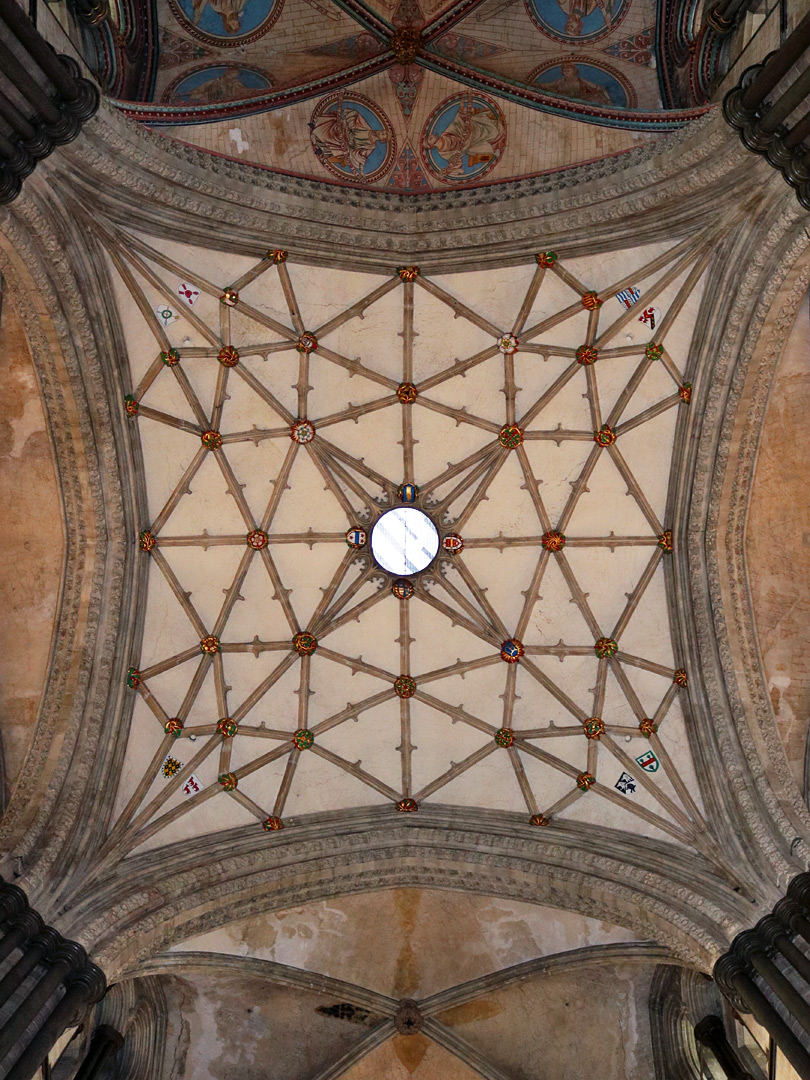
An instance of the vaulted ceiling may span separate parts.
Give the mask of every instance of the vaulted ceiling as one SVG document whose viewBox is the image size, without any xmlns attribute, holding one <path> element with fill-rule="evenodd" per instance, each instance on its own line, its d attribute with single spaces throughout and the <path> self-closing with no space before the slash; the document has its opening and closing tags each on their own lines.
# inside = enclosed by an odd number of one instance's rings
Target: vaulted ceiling
<svg viewBox="0 0 810 1080">
<path fill-rule="evenodd" d="M 10 867 L 53 924 L 84 942 L 115 984 L 101 1014 L 129 1029 L 125 1076 L 258 1080 L 281 1047 L 285 1080 L 549 1079 L 590 1068 L 616 1080 L 648 1080 L 655 1040 L 657 965 L 689 964 L 700 983 L 732 936 L 764 910 L 805 857 L 806 817 L 763 695 L 745 577 L 744 522 L 767 384 L 810 274 L 802 259 L 806 237 L 777 190 L 712 117 L 653 145 L 643 110 L 658 107 L 645 36 L 655 17 L 639 0 L 613 9 L 510 4 L 377 6 L 296 1 L 160 6 L 162 55 L 153 103 L 107 103 L 82 137 L 36 171 L 0 248 L 41 383 L 65 511 L 65 583 L 55 611 L 55 645 L 38 727 L 1 832 Z M 371 550 L 378 521 L 401 507 L 423 512 L 436 529 L 439 551 L 415 572 L 388 573 Z M 800 593 L 762 542 L 756 567 L 765 595 Z M 621 152 L 650 143 L 588 171 L 500 186 L 500 182 Z M 800 682 L 785 688 L 776 648 L 765 673 L 791 710 L 801 709 Z M 617 105 L 595 73 L 612 66 L 640 106 Z M 782 639 L 768 597 L 755 608 L 764 632 Z M 785 504 L 762 497 L 758 521 L 776 521 Z M 793 724 L 786 741 L 796 772 L 801 736 Z M 403 33 L 423 30 L 409 63 Z M 527 93 L 539 69 L 543 101 Z"/>
<path fill-rule="evenodd" d="M 603 824 L 685 844 L 722 863 L 707 837 L 680 701 L 688 676 L 670 638 L 666 580 L 673 542 L 667 495 L 675 428 L 693 389 L 685 373 L 711 237 L 634 248 L 598 258 L 560 259 L 552 251 L 508 270 L 429 277 L 407 267 L 386 277 L 309 267 L 274 251 L 260 262 L 117 234 L 108 238 L 132 370 L 127 409 L 140 430 L 149 510 L 139 540 L 150 571 L 141 653 L 132 658 L 131 686 L 138 694 L 118 801 L 117 846 L 150 848 L 249 823 L 277 830 L 312 814 L 383 803 L 394 813 L 435 802 L 505 811 L 536 827 L 560 818 Z M 376 522 L 395 506 L 424 510 L 442 537 L 438 557 L 421 573 L 389 574 L 370 553 Z"/>
</svg>

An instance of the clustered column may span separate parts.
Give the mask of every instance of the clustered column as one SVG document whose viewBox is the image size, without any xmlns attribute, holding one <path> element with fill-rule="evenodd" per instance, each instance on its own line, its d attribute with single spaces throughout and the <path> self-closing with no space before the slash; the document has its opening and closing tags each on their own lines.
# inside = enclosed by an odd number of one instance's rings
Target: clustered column
<svg viewBox="0 0 810 1080">
<path fill-rule="evenodd" d="M 751 150 L 766 157 L 773 166 L 781 171 L 786 181 L 796 189 L 799 201 L 806 209 L 810 209 L 810 151 L 804 145 L 804 141 L 810 134 L 810 109 L 792 127 L 786 128 L 786 122 L 810 95 L 810 65 L 784 87 L 784 82 L 793 68 L 803 57 L 810 43 L 810 12 L 808 12 L 782 46 L 763 61 L 744 72 L 738 85 L 727 94 L 723 104 L 725 118 L 740 134 L 742 142 Z M 769 97 L 781 83 L 782 89 L 773 101 Z"/>
<path fill-rule="evenodd" d="M 23 179 L 33 171 L 37 161 L 51 153 L 55 146 L 69 142 L 77 136 L 83 123 L 95 114 L 100 99 L 96 87 L 81 75 L 79 65 L 70 57 L 57 54 L 37 31 L 16 0 L 0 0 L 0 204 L 14 199 L 19 193 Z"/>
<path fill-rule="evenodd" d="M 60 1036 L 68 1026 L 81 1020 L 91 1006 L 100 1000 L 107 988 L 103 972 L 88 960 L 85 950 L 78 943 L 64 939 L 56 930 L 45 925 L 39 915 L 29 907 L 23 890 L 0 879 L 0 1073 L 8 1080 L 31 1080 Z"/>
<path fill-rule="evenodd" d="M 810 872 L 796 877 L 788 887 L 787 896 L 776 904 L 772 913 L 759 921 L 754 928 L 738 935 L 729 950 L 715 965 L 714 974 L 717 984 L 738 1011 L 749 1013 L 766 1029 L 802 1079 L 810 1080 L 810 971 Z"/>
</svg>

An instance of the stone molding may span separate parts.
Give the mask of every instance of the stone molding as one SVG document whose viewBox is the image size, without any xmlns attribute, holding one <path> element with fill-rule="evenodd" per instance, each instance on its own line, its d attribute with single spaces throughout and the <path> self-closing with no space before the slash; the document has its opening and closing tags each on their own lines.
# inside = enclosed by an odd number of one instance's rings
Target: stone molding
<svg viewBox="0 0 810 1080">
<path fill-rule="evenodd" d="M 700 406 L 691 416 L 689 461 L 679 480 L 674 518 L 686 524 L 680 542 L 686 557 L 678 566 L 676 609 L 683 621 L 680 632 L 688 645 L 689 667 L 696 675 L 690 698 L 701 738 L 692 742 L 699 769 L 706 772 L 723 762 L 730 793 L 714 784 L 718 810 L 734 798 L 753 844 L 727 825 L 724 840 L 764 881 L 770 879 L 771 904 L 789 879 L 807 863 L 810 818 L 785 760 L 765 687 L 745 567 L 744 535 L 751 485 L 770 382 L 810 275 L 808 237 L 801 225 L 806 216 L 786 198 L 763 214 L 757 236 L 731 239 L 713 283 L 716 293 L 695 363 L 696 396 Z M 744 388 L 750 378 L 758 390 L 745 412 L 740 407 Z M 711 760 L 704 749 L 714 743 L 720 756 Z M 741 277 L 732 270 L 740 262 L 747 267 Z M 745 671 L 745 686 L 738 678 Z"/>
<path fill-rule="evenodd" d="M 791 794 L 784 807 L 796 835 L 790 842 L 790 855 L 804 868 L 810 855 L 808 836 L 810 816 L 799 788 L 794 784 L 778 735 L 761 659 L 745 559 L 745 529 L 762 429 L 773 379 L 798 310 L 810 283 L 810 238 L 802 228 L 791 245 L 782 251 L 782 272 L 775 273 L 779 285 L 751 356 L 749 370 L 735 378 L 731 393 L 738 410 L 733 417 L 727 401 L 725 417 L 729 447 L 739 447 L 739 452 L 727 456 L 722 498 L 727 499 L 728 510 L 725 532 L 718 535 L 710 556 L 716 568 L 725 566 L 725 579 L 721 593 L 732 630 L 728 655 L 723 656 L 727 685 L 731 685 L 730 669 L 733 662 L 736 678 L 733 684 L 738 696 L 733 699 L 736 720 L 746 718 L 768 750 L 767 767 L 782 789 Z M 794 871 L 786 867 L 781 884 Z M 717 476 L 717 495 L 722 490 Z M 744 672 L 744 683 L 738 677 Z"/>
<path fill-rule="evenodd" d="M 237 972 L 243 976 L 250 976 L 271 982 L 275 985 L 313 991 L 338 1000 L 342 1000 L 381 1016 L 392 1018 L 396 1012 L 397 1003 L 394 999 L 365 987 L 323 974 L 254 957 L 211 952 L 185 952 L 163 953 L 151 958 L 132 972 L 122 974 L 121 981 L 146 975 L 155 976 L 168 974 L 187 975 L 206 972 L 219 973 Z"/>
<path fill-rule="evenodd" d="M 558 975 L 629 964 L 645 967 L 661 964 L 654 970 L 681 974 L 667 950 L 651 942 L 628 942 L 586 947 L 543 956 L 456 984 L 417 1000 L 396 998 L 310 970 L 292 967 L 269 960 L 224 953 L 187 951 L 159 954 L 146 961 L 135 970 L 123 974 L 115 989 L 130 999 L 142 984 L 166 986 L 166 976 L 174 975 L 193 982 L 196 974 L 209 974 L 214 978 L 230 974 L 265 980 L 273 985 L 322 994 L 328 1002 L 346 1002 L 371 1014 L 369 1021 L 377 1025 L 387 1022 L 386 1033 L 392 1033 L 391 1020 L 401 1034 L 408 1035 L 421 1028 L 442 1046 L 450 1036 L 445 1025 L 436 1018 L 446 1011 L 515 986 Z M 485 1076 L 495 1076 L 492 1064 L 471 1050 L 465 1039 L 451 1047 L 451 1052 Z M 372 1041 L 354 1048 L 354 1061 L 365 1057 L 376 1043 Z M 332 1061 L 318 1077 L 329 1076 L 336 1063 Z M 148 1075 L 143 1069 L 131 1073 L 124 1070 L 124 1077 Z"/>
<path fill-rule="evenodd" d="M 661 963 L 666 968 L 679 966 L 678 960 L 670 955 L 668 950 L 652 942 L 613 943 L 583 947 L 544 956 L 491 973 L 433 994 L 419 1002 L 422 1012 L 431 1016 L 450 1008 L 454 1008 L 487 994 L 543 977 L 617 964 L 637 964 L 642 967 Z"/>
<path fill-rule="evenodd" d="M 165 979 L 145 975 L 134 980 L 119 981 L 112 985 L 97 1010 L 97 1022 L 109 1024 L 124 1035 L 124 1043 L 117 1060 L 117 1077 L 121 1080 L 159 1080 L 164 1076 L 180 1076 L 190 1042 L 189 1022 L 184 1018 L 177 998 L 168 996 Z"/>
<path fill-rule="evenodd" d="M 476 267 L 502 265 L 541 248 L 562 246 L 566 255 L 635 243 L 641 214 L 649 241 L 692 232 L 716 218 L 718 187 L 727 206 L 775 180 L 765 163 L 750 158 L 717 113 L 630 152 L 543 176 L 475 189 L 440 192 L 418 197 L 340 189 L 328 184 L 288 177 L 203 151 L 145 129 L 125 119 L 108 104 L 87 127 L 82 137 L 61 153 L 48 170 L 68 165 L 75 191 L 84 190 L 111 221 L 158 235 L 180 233 L 188 243 L 260 254 L 270 245 L 292 249 L 295 257 L 327 265 L 352 265 L 384 272 L 403 262 L 419 262 L 431 272 Z M 397 230 L 390 229 L 392 211 L 397 213 Z"/>
<path fill-rule="evenodd" d="M 659 965 L 655 970 L 650 990 L 649 1008 L 650 1032 L 656 1080 L 701 1080 L 700 1064 L 693 1029 L 692 1011 L 686 999 L 694 988 L 690 985 L 696 979 L 702 979 L 700 975 L 670 966 Z M 710 980 L 705 978 L 705 988 L 700 996 L 708 999 L 712 1008 L 720 1007 L 717 993 Z"/>
<path fill-rule="evenodd" d="M 186 843 L 182 852 L 166 849 L 126 859 L 110 881 L 85 890 L 83 903 L 76 903 L 66 923 L 94 942 L 94 954 L 113 978 L 185 939 L 246 916 L 352 892 L 399 886 L 458 889 L 563 908 L 630 928 L 641 939 L 657 939 L 684 962 L 706 970 L 725 947 L 736 926 L 747 920 L 751 904 L 718 878 L 710 863 L 673 844 L 639 839 L 617 831 L 563 823 L 541 835 L 518 816 L 476 811 L 476 823 L 463 808 L 446 807 L 420 810 L 419 820 L 405 822 L 386 808 L 349 811 L 303 823 L 269 841 L 250 827 Z"/>
<path fill-rule="evenodd" d="M 91 778 L 105 760 L 123 693 L 117 672 L 128 648 L 126 627 L 131 593 L 126 584 L 134 561 L 130 537 L 135 534 L 133 503 L 127 504 L 127 477 L 133 470 L 120 460 L 128 450 L 115 404 L 117 393 L 108 386 L 117 376 L 103 360 L 115 355 L 115 341 L 107 326 L 114 314 L 109 305 L 100 322 L 91 297 L 103 295 L 97 252 L 80 238 L 67 210 L 55 215 L 33 195 L 37 183 L 33 178 L 22 195 L 0 219 L 0 266 L 23 324 L 39 383 L 58 476 L 67 546 L 49 673 L 34 737 L 7 811 L 0 823 L 0 849 L 6 854 L 5 869 L 20 874 L 33 903 L 51 916 L 55 910 L 54 882 L 63 878 L 58 869 L 106 829 L 104 819 L 88 811 L 88 798 L 95 794 Z"/>
</svg>

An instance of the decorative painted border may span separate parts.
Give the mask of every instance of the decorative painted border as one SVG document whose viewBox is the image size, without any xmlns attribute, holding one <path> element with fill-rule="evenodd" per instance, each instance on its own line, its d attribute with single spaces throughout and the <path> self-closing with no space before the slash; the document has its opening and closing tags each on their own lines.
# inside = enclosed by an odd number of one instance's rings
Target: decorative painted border
<svg viewBox="0 0 810 1080">
<path fill-rule="evenodd" d="M 572 117 L 586 123 L 634 130 L 664 132 L 675 131 L 715 108 L 707 105 L 653 112 L 644 112 L 587 105 L 547 95 L 521 82 L 493 74 L 468 64 L 464 65 L 436 53 L 427 47 L 418 59 L 421 66 L 478 91 L 553 115 Z M 209 106 L 173 107 L 167 105 L 116 101 L 111 103 L 126 116 L 154 127 L 206 123 L 235 119 L 288 106 L 311 99 L 331 90 L 350 86 L 389 67 L 392 56 L 390 51 L 370 59 L 362 61 L 342 71 L 305 84 L 275 91 L 257 98 L 214 107 Z"/>
</svg>

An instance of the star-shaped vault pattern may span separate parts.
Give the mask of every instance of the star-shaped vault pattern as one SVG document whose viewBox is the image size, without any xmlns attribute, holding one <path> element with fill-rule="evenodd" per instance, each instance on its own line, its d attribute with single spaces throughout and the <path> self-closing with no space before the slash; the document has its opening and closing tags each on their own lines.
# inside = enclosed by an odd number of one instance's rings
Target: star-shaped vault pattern
<svg viewBox="0 0 810 1080">
<path fill-rule="evenodd" d="M 684 371 L 711 235 L 587 260 L 539 252 L 514 269 L 434 277 L 415 267 L 394 268 L 389 277 L 307 267 L 278 250 L 255 262 L 109 234 L 107 240 L 134 377 L 124 408 L 140 436 L 149 508 L 135 542 L 150 565 L 143 642 L 127 677 L 136 699 L 112 842 L 124 850 L 165 844 L 228 827 L 294 828 L 303 815 L 372 804 L 411 814 L 438 802 L 511 812 L 516 827 L 549 826 L 567 818 L 673 840 L 719 860 L 704 822 L 689 753 L 682 702 L 688 675 L 673 652 L 664 580 L 676 523 L 666 518 L 668 481 L 678 413 L 688 408 L 692 390 Z M 410 502 L 431 516 L 443 540 L 437 558 L 423 573 L 397 580 L 374 563 L 367 537 L 382 512 Z"/>
</svg>

